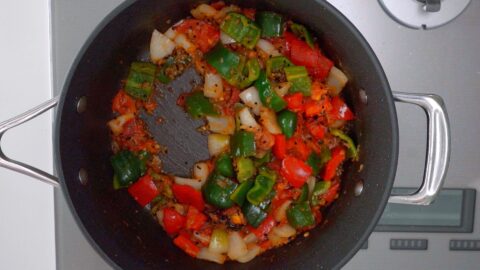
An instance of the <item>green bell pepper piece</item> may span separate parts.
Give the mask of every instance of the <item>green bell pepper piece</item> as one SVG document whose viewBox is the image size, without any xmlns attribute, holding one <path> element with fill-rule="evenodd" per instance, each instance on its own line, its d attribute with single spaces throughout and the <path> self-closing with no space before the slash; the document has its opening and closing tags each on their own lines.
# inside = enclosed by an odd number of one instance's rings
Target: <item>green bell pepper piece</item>
<svg viewBox="0 0 480 270">
<path fill-rule="evenodd" d="M 247 199 L 251 204 L 258 205 L 270 196 L 273 190 L 273 187 L 276 181 L 277 176 L 275 171 L 271 170 L 266 167 L 259 167 L 259 173 L 255 179 L 255 183 L 253 188 L 249 191 L 247 195 Z"/>
<path fill-rule="evenodd" d="M 314 225 L 314 217 L 309 204 L 307 201 L 295 204 L 294 204 L 288 209 L 286 213 L 287 215 L 287 219 L 290 225 L 295 228 L 301 228 Z"/>
<path fill-rule="evenodd" d="M 312 169 L 312 176 L 316 177 L 318 173 L 319 173 L 322 161 L 321 156 L 314 152 L 312 152 L 308 157 L 306 162 Z"/>
<path fill-rule="evenodd" d="M 220 26 L 221 30 L 238 42 L 250 49 L 253 49 L 257 43 L 260 37 L 261 33 L 261 29 L 251 20 L 244 15 L 236 12 L 232 12 L 227 15 L 225 19 Z"/>
<path fill-rule="evenodd" d="M 236 161 L 237 180 L 240 182 L 243 182 L 253 177 L 256 172 L 256 169 L 253 162 L 250 158 L 244 157 L 239 157 Z"/>
<path fill-rule="evenodd" d="M 345 142 L 347 146 L 348 153 L 350 158 L 352 158 L 355 160 L 357 159 L 358 153 L 357 146 L 356 148 L 355 144 L 351 138 L 342 131 L 338 129 L 330 129 L 331 134 L 339 138 Z"/>
<path fill-rule="evenodd" d="M 291 137 L 292 137 L 295 132 L 297 125 L 297 117 L 296 113 L 293 112 L 288 110 L 284 110 L 277 115 L 277 121 L 279 125 L 282 130 L 282 132 L 286 137 L 287 139 Z"/>
<path fill-rule="evenodd" d="M 233 134 L 230 141 L 230 146 L 231 154 L 235 157 L 245 157 L 252 156 L 255 154 L 256 148 L 254 137 L 254 133 L 241 130 Z"/>
<path fill-rule="evenodd" d="M 311 204 L 314 206 L 318 205 L 320 202 L 319 197 L 327 192 L 331 185 L 331 182 L 329 181 L 320 181 L 316 183 L 313 190 L 311 200 Z"/>
<path fill-rule="evenodd" d="M 131 152 L 127 150 L 123 150 L 111 157 L 111 163 L 114 171 L 113 184 L 114 189 L 118 189 L 122 188 L 127 187 L 136 181 L 146 172 L 145 158 L 142 157 L 142 159 Z"/>
<path fill-rule="evenodd" d="M 268 214 L 266 211 L 259 206 L 254 205 L 246 201 L 243 206 L 242 208 L 242 212 L 244 215 L 248 223 L 255 228 L 259 226 L 267 216 Z"/>
<path fill-rule="evenodd" d="M 280 111 L 286 107 L 287 103 L 273 90 L 270 82 L 267 77 L 266 73 L 262 70 L 259 77 L 255 82 L 255 86 L 258 90 L 260 99 L 263 105 L 274 110 L 276 112 Z"/>
<path fill-rule="evenodd" d="M 297 198 L 296 203 L 300 203 L 308 200 L 308 192 L 309 194 L 308 185 L 306 184 L 304 184 L 301 189 L 301 193 L 299 197 Z"/>
<path fill-rule="evenodd" d="M 283 71 L 286 67 L 294 66 L 292 62 L 287 58 L 284 56 L 274 56 L 276 57 L 269 58 L 266 63 L 266 72 L 268 76 L 269 77 L 270 77 L 272 73 Z"/>
<path fill-rule="evenodd" d="M 234 205 L 234 201 L 230 198 L 235 189 L 237 188 L 238 184 L 232 180 L 214 172 L 211 174 L 202 188 L 203 199 L 204 198 L 206 202 L 219 208 L 224 209 L 228 208 Z"/>
<path fill-rule="evenodd" d="M 291 66 L 289 67 L 285 67 L 285 72 L 287 79 L 291 84 L 291 86 L 289 90 L 290 93 L 300 92 L 305 96 L 310 96 L 311 94 L 311 80 L 308 74 L 308 73 L 307 69 L 303 66 Z"/>
<path fill-rule="evenodd" d="M 290 26 L 290 28 L 294 34 L 306 42 L 312 49 L 314 48 L 314 44 L 313 39 L 310 33 L 305 26 L 296 23 L 292 23 Z"/>
<path fill-rule="evenodd" d="M 192 118 L 199 118 L 208 115 L 218 115 L 218 113 L 215 109 L 213 105 L 208 98 L 204 96 L 202 92 L 198 91 L 197 91 L 187 96 L 187 97 L 185 101 L 186 109 L 186 110 Z"/>
<path fill-rule="evenodd" d="M 227 177 L 233 177 L 234 175 L 234 170 L 232 160 L 230 156 L 226 154 L 221 154 L 218 158 L 215 163 L 215 171 L 221 175 Z"/>
<path fill-rule="evenodd" d="M 233 201 L 238 205 L 241 206 L 243 206 L 246 197 L 249 190 L 253 187 L 254 183 L 254 181 L 252 180 L 248 180 L 241 183 L 240 184 L 231 195 L 230 198 Z"/>
<path fill-rule="evenodd" d="M 125 87 L 125 91 L 131 96 L 137 99 L 146 100 L 151 94 L 153 90 L 153 85 L 155 77 L 156 66 L 154 64 L 143 62 L 133 62 L 130 67 L 129 73 Z"/>
<path fill-rule="evenodd" d="M 250 58 L 246 63 L 246 64 L 241 73 L 239 73 L 239 78 L 235 80 L 232 80 L 230 83 L 236 86 L 241 89 L 243 89 L 249 86 L 256 80 L 257 80 L 260 74 L 260 70 L 261 70 L 260 64 L 257 58 Z"/>
<path fill-rule="evenodd" d="M 225 47 L 219 42 L 214 48 L 205 55 L 206 60 L 208 64 L 215 68 L 220 75 L 228 81 L 233 79 L 236 76 L 238 76 L 238 68 L 240 65 L 242 60 L 240 56 L 236 53 L 231 51 Z"/>
<path fill-rule="evenodd" d="M 258 23 L 262 31 L 261 37 L 278 37 L 283 35 L 283 29 L 284 31 L 283 22 L 283 17 L 280 15 L 276 13 L 272 12 L 258 12 L 255 19 L 256 23 Z"/>
</svg>

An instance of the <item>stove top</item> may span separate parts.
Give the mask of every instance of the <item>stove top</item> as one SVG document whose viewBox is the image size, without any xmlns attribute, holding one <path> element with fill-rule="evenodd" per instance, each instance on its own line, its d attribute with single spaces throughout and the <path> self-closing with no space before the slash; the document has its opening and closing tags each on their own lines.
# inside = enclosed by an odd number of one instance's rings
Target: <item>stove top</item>
<svg viewBox="0 0 480 270">
<path fill-rule="evenodd" d="M 366 244 L 343 269 L 477 269 L 480 262 L 480 226 L 475 217 L 480 208 L 479 202 L 475 200 L 476 190 L 480 190 L 480 155 L 478 137 L 480 125 L 472 124 L 480 114 L 480 106 L 476 106 L 480 99 L 480 16 L 480 1 L 472 1 L 461 15 L 445 25 L 429 30 L 422 29 L 418 30 L 406 27 L 391 18 L 377 1 L 330 0 L 362 33 L 374 50 L 384 69 L 393 91 L 436 93 L 444 98 L 450 118 L 452 138 L 452 150 L 450 167 L 445 184 L 446 189 L 432 207 L 409 207 L 389 205 L 379 225 Z M 96 0 L 73 1 L 52 0 L 54 90 L 60 91 L 73 59 L 88 36 L 105 15 L 123 1 L 117 0 Z M 413 188 L 420 186 L 426 155 L 426 140 L 427 134 L 425 114 L 415 106 L 396 104 L 399 121 L 400 137 L 400 154 L 395 186 Z M 58 190 L 55 197 L 57 269 L 111 269 L 99 256 L 87 242 L 77 227 L 61 194 Z"/>
</svg>

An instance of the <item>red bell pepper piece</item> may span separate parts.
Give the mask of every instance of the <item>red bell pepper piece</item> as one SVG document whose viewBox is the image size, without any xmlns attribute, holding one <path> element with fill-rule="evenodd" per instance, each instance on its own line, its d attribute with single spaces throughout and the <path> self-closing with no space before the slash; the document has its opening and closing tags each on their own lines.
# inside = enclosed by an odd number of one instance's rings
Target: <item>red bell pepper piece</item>
<svg viewBox="0 0 480 270">
<path fill-rule="evenodd" d="M 123 114 L 132 113 L 136 113 L 137 109 L 135 100 L 127 94 L 126 93 L 126 92 L 122 90 L 118 92 L 118 93 L 114 98 L 112 104 L 112 109 L 113 111 L 123 115 Z"/>
<path fill-rule="evenodd" d="M 328 204 L 334 201 L 336 198 L 339 191 L 340 184 L 339 183 L 335 183 L 337 184 L 332 185 L 327 192 L 323 196 L 323 198 L 327 204 Z"/>
<path fill-rule="evenodd" d="M 299 92 L 295 93 L 284 96 L 284 100 L 287 102 L 287 106 L 289 110 L 296 112 L 304 110 L 303 109 L 303 94 Z"/>
<path fill-rule="evenodd" d="M 336 172 L 341 163 L 345 160 L 346 156 L 346 152 L 343 146 L 336 146 L 332 151 L 332 155 L 331 159 L 327 162 L 324 169 L 323 178 L 324 181 L 331 181 L 334 177 L 336 174 Z"/>
<path fill-rule="evenodd" d="M 131 185 L 128 189 L 128 191 L 133 198 L 143 207 L 145 207 L 149 203 L 156 197 L 158 196 L 159 192 L 154 182 L 153 181 L 151 176 L 148 174 L 138 179 L 138 181 Z"/>
<path fill-rule="evenodd" d="M 270 216 L 267 216 L 263 222 L 256 228 L 251 227 L 249 228 L 251 232 L 252 232 L 262 241 L 266 240 L 268 236 L 268 233 L 276 226 L 276 222 L 274 218 Z"/>
<path fill-rule="evenodd" d="M 176 246 L 183 250 L 189 255 L 193 257 L 196 257 L 200 250 L 200 248 L 195 245 L 191 240 L 184 235 L 180 235 L 173 240 L 175 241 L 173 241 Z"/>
<path fill-rule="evenodd" d="M 197 208 L 198 210 L 203 211 L 205 204 L 201 192 L 188 185 L 183 185 L 173 184 L 172 189 L 174 195 L 178 202 L 185 204 L 191 205 Z"/>
<path fill-rule="evenodd" d="M 186 222 L 186 218 L 176 211 L 175 209 L 171 208 L 164 208 L 163 211 L 163 222 L 165 231 L 169 234 L 175 234 L 185 227 Z"/>
<path fill-rule="evenodd" d="M 298 188 L 302 187 L 307 180 L 312 174 L 312 168 L 303 161 L 292 156 L 288 156 L 283 159 L 281 172 L 285 179 L 294 187 Z"/>
<path fill-rule="evenodd" d="M 354 115 L 343 99 L 338 96 L 332 97 L 331 104 L 332 107 L 328 114 L 328 115 L 330 121 L 342 120 L 349 121 L 347 120 L 352 120 L 354 119 Z"/>
<path fill-rule="evenodd" d="M 179 33 L 187 33 L 189 37 L 198 48 L 203 52 L 208 52 L 212 48 L 213 48 L 220 38 L 220 32 L 218 28 L 202 20 L 192 19 L 186 19 L 179 25 L 174 28 Z"/>
<path fill-rule="evenodd" d="M 288 55 L 292 62 L 296 65 L 305 66 L 309 72 L 310 75 L 319 80 L 322 80 L 327 77 L 329 72 L 333 65 L 333 62 L 321 54 L 320 50 L 317 48 L 312 48 L 305 42 L 298 38 L 293 34 L 285 31 L 284 35 L 286 42 Z"/>
<path fill-rule="evenodd" d="M 187 212 L 186 228 L 192 230 L 198 230 L 204 225 L 207 220 L 207 216 L 205 215 L 196 208 L 192 206 L 190 206 Z"/>
<path fill-rule="evenodd" d="M 311 121 L 309 122 L 307 122 L 306 126 L 310 133 L 315 139 L 320 140 L 324 138 L 326 131 L 326 127 L 318 123 Z"/>
<path fill-rule="evenodd" d="M 274 135 L 275 137 L 275 142 L 273 146 L 273 152 L 276 158 L 281 159 L 285 158 L 287 149 L 286 137 L 282 134 L 277 134 L 279 135 Z"/>
</svg>

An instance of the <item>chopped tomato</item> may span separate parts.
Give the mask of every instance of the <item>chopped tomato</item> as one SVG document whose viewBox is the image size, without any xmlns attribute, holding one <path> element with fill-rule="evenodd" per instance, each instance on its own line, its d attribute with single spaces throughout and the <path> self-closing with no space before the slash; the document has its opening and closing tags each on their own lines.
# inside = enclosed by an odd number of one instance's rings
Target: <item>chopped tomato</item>
<svg viewBox="0 0 480 270">
<path fill-rule="evenodd" d="M 336 146 L 332 151 L 332 155 L 331 159 L 327 162 L 324 169 L 323 178 L 324 181 L 330 181 L 335 177 L 337 170 L 341 163 L 345 160 L 346 156 L 346 152 L 343 146 Z"/>
<path fill-rule="evenodd" d="M 320 115 L 323 111 L 323 107 L 321 103 L 317 101 L 311 100 L 310 100 L 304 104 L 305 109 L 305 116 L 310 117 L 316 116 Z"/>
<path fill-rule="evenodd" d="M 123 114 L 132 113 L 136 113 L 137 110 L 135 100 L 131 97 L 124 91 L 120 90 L 114 98 L 112 104 L 112 109 L 113 111 L 123 115 Z"/>
<path fill-rule="evenodd" d="M 320 50 L 317 48 L 312 48 L 305 42 L 298 38 L 293 34 L 285 31 L 284 36 L 286 41 L 287 47 L 287 54 L 291 60 L 294 64 L 306 67 L 309 72 L 315 79 L 322 80 L 326 78 L 329 72 L 333 65 L 333 62 L 321 54 Z"/>
<path fill-rule="evenodd" d="M 332 108 L 331 109 L 329 113 L 328 112 L 329 121 L 344 120 L 346 121 L 355 119 L 354 118 L 354 114 L 353 113 L 343 99 L 338 96 L 336 96 L 332 98 L 331 103 Z"/>
<path fill-rule="evenodd" d="M 310 133 L 315 139 L 319 140 L 323 139 L 327 130 L 326 127 L 319 123 L 313 121 L 309 121 L 306 126 Z"/>
<path fill-rule="evenodd" d="M 203 52 L 208 52 L 212 48 L 213 48 L 220 38 L 220 32 L 218 28 L 202 20 L 192 19 L 186 19 L 179 25 L 174 28 L 179 33 L 186 33 L 196 46 Z"/>
<path fill-rule="evenodd" d="M 275 227 L 276 223 L 275 219 L 273 217 L 269 216 L 256 228 L 250 227 L 250 231 L 254 233 L 257 237 L 258 238 L 262 241 L 266 240 L 269 232 Z"/>
<path fill-rule="evenodd" d="M 284 100 L 287 102 L 287 106 L 289 110 L 296 112 L 304 110 L 303 109 L 303 94 L 299 92 L 295 93 L 284 96 Z"/>
<path fill-rule="evenodd" d="M 326 194 L 323 195 L 323 198 L 327 204 L 328 204 L 334 201 L 337 197 L 339 190 L 340 185 L 341 184 L 337 183 L 333 185 L 329 188 L 329 189 Z"/>
<path fill-rule="evenodd" d="M 312 173 L 312 168 L 307 164 L 303 161 L 294 157 L 288 156 L 282 160 L 282 169 L 281 173 L 293 187 L 299 188 L 304 185 L 308 178 Z"/>
<path fill-rule="evenodd" d="M 221 10 L 226 5 L 224 1 L 219 1 L 212 3 L 209 5 L 218 10 Z"/>
<path fill-rule="evenodd" d="M 285 135 L 281 134 L 277 134 L 279 135 L 275 135 L 275 142 L 273 148 L 273 152 L 276 158 L 277 157 L 279 159 L 283 159 L 286 155 L 287 146 L 286 139 Z"/>
<path fill-rule="evenodd" d="M 293 156 L 294 156 L 302 160 L 306 160 L 308 157 L 311 151 L 308 147 L 305 142 L 301 137 L 295 136 L 287 140 L 287 154 Z"/>
<path fill-rule="evenodd" d="M 173 240 L 175 241 L 173 241 L 176 246 L 183 250 L 189 255 L 195 258 L 200 251 L 200 248 L 195 245 L 191 240 L 184 235 L 180 235 Z"/>
<path fill-rule="evenodd" d="M 172 208 L 164 208 L 163 211 L 163 222 L 165 231 L 169 234 L 175 234 L 185 227 L 186 219 L 186 218 L 179 213 L 174 209 Z"/>
<path fill-rule="evenodd" d="M 139 179 L 138 181 L 131 185 L 128 189 L 128 191 L 133 198 L 143 207 L 147 205 L 149 203 L 157 196 L 158 196 L 159 192 L 154 182 L 153 181 L 151 176 L 147 174 Z"/>
<path fill-rule="evenodd" d="M 201 192 L 188 185 L 183 185 L 173 184 L 172 189 L 174 196 L 177 200 L 179 202 L 183 204 L 186 204 L 191 205 L 197 208 L 198 210 L 203 211 L 205 204 Z"/>
<path fill-rule="evenodd" d="M 326 95 L 328 91 L 320 82 L 316 80 L 312 83 L 311 92 L 311 99 L 318 101 L 325 95 Z"/>
<path fill-rule="evenodd" d="M 186 98 L 188 95 L 188 93 L 183 93 L 181 94 L 180 94 L 176 102 L 177 105 L 181 107 L 184 107 L 185 106 L 185 102 Z"/>
<path fill-rule="evenodd" d="M 194 206 L 190 206 L 187 213 L 186 228 L 192 230 L 198 230 L 205 224 L 207 220 L 207 216 L 205 215 L 196 208 Z"/>
</svg>

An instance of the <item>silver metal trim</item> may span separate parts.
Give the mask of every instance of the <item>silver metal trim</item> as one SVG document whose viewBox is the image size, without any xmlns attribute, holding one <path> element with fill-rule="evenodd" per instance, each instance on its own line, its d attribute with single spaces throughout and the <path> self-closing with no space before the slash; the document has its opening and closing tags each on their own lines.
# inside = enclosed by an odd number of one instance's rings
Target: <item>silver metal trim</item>
<svg viewBox="0 0 480 270">
<path fill-rule="evenodd" d="M 418 191 L 410 195 L 392 195 L 389 199 L 389 203 L 411 204 L 418 205 L 428 205 L 432 203 L 442 188 L 448 168 L 450 157 L 451 147 L 450 140 L 451 142 L 450 128 L 448 116 L 443 100 L 440 96 L 432 94 L 416 94 L 410 93 L 394 92 L 393 94 L 395 101 L 418 105 L 427 113 L 428 129 L 427 156 L 423 182 Z"/>
<path fill-rule="evenodd" d="M 56 187 L 59 185 L 58 179 L 59 178 L 55 176 L 29 165 L 18 161 L 12 160 L 4 154 L 0 144 L 0 167 L 6 168 L 32 177 Z M 5 121 L 0 123 L 0 143 L 3 136 L 5 132 L 38 116 L 52 108 L 56 106 L 59 100 L 58 96 L 50 100 L 17 116 Z"/>
</svg>

